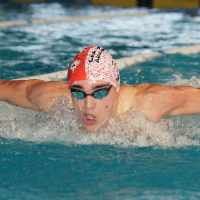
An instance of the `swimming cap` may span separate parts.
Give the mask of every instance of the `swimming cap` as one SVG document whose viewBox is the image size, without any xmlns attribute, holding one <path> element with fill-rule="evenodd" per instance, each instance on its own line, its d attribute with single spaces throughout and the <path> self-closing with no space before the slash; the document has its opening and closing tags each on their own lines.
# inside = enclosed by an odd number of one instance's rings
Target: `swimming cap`
<svg viewBox="0 0 200 200">
<path fill-rule="evenodd" d="M 119 91 L 120 87 L 119 72 L 116 64 L 114 60 L 110 54 L 107 51 L 100 47 L 96 46 L 91 46 L 87 48 L 86 48 L 76 55 L 76 56 L 72 61 L 69 66 L 68 71 L 68 85 L 70 86 L 73 82 L 83 80 L 102 80 L 108 82 L 113 85 L 117 92 Z"/>
</svg>

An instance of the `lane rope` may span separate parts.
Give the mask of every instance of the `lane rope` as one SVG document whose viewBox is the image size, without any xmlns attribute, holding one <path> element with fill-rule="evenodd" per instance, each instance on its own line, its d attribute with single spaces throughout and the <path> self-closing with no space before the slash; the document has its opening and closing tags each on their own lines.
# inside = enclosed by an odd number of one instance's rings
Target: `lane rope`
<svg viewBox="0 0 200 200">
<path fill-rule="evenodd" d="M 105 15 L 93 16 L 89 16 L 71 17 L 62 17 L 58 18 L 40 19 L 34 19 L 29 21 L 25 20 L 13 21 L 0 21 L 0 28 L 4 28 L 8 27 L 19 26 L 31 24 L 39 24 L 50 23 L 67 22 L 71 22 L 87 20 L 98 19 L 114 18 L 119 17 L 137 17 L 149 15 L 149 13 L 147 12 L 140 12 L 138 13 L 119 14 Z"/>
<path fill-rule="evenodd" d="M 158 52 L 154 52 L 152 53 L 139 55 L 131 57 L 126 57 L 118 59 L 115 59 L 116 63 L 117 63 L 118 69 L 122 69 L 128 66 L 138 63 L 150 60 L 155 57 L 158 57 L 163 55 L 164 54 L 174 54 L 178 53 L 186 55 L 195 54 L 199 53 L 200 51 L 200 44 L 196 45 L 195 45 L 177 48 L 175 49 L 167 50 L 163 51 L 163 53 Z M 59 71 L 52 73 L 35 76 L 27 77 L 19 79 L 16 80 L 40 79 L 46 81 L 53 81 L 66 80 L 67 74 L 67 70 L 63 70 L 65 71 Z"/>
</svg>

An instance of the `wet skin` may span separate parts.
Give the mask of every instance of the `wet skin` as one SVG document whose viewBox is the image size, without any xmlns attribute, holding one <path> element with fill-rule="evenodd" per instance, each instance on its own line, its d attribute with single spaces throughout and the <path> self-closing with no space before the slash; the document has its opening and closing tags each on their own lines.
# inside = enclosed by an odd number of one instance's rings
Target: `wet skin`
<svg viewBox="0 0 200 200">
<path fill-rule="evenodd" d="M 114 87 L 112 87 L 105 99 L 97 99 L 92 96 L 88 95 L 84 99 L 80 100 L 76 100 L 72 95 L 72 98 L 73 106 L 78 117 L 84 128 L 89 131 L 95 131 L 102 127 L 109 119 L 111 115 L 116 104 L 117 94 L 117 93 Z M 105 89 L 109 88 L 110 84 L 107 82 L 99 80 L 95 81 L 87 80 L 88 81 L 83 80 L 85 81 L 78 81 L 71 84 L 71 88 L 80 90 L 86 93 L 86 94 L 90 94 L 100 89 Z"/>
<path fill-rule="evenodd" d="M 57 82 L 55 81 L 45 82 L 41 80 L 18 80 L 16 81 L 0 80 L 0 101 L 6 101 L 14 105 L 39 111 L 48 112 L 51 107 L 58 97 L 63 95 L 71 101 L 72 100 L 74 108 L 78 117 L 86 130 L 95 131 L 103 126 L 109 119 L 112 113 L 119 118 L 122 114 L 131 109 L 142 112 L 144 114 L 150 119 L 154 121 L 158 121 L 167 116 L 198 114 L 200 113 L 200 88 L 196 88 L 189 86 L 178 86 L 172 87 L 164 85 L 146 83 L 144 84 L 134 86 L 128 85 L 120 85 L 120 91 L 117 93 L 114 87 L 112 87 L 106 98 L 102 100 L 99 100 L 89 95 L 84 100 L 75 100 L 70 93 L 70 89 L 66 82 Z M 110 84 L 108 82 L 100 81 L 76 81 L 71 86 L 72 88 L 81 90 L 87 94 L 90 94 L 97 90 L 101 89 L 109 88 Z"/>
</svg>

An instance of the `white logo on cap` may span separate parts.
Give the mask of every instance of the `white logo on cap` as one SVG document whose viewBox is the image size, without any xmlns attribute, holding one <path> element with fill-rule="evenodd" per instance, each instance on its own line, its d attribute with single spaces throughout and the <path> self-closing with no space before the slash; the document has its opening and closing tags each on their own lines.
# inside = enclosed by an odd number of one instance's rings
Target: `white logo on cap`
<svg viewBox="0 0 200 200">
<path fill-rule="evenodd" d="M 76 60 L 70 64 L 70 68 L 72 71 L 73 73 L 74 71 L 78 65 L 79 65 L 81 61 L 80 60 Z"/>
</svg>

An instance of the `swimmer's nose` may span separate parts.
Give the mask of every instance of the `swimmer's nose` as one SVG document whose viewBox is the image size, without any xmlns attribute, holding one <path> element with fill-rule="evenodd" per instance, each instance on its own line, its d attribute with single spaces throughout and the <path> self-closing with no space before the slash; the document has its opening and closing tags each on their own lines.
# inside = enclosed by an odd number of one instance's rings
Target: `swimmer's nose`
<svg viewBox="0 0 200 200">
<path fill-rule="evenodd" d="M 91 96 L 88 95 L 84 100 L 85 102 L 84 103 L 86 108 L 89 109 L 94 108 L 96 104 L 95 103 L 95 98 Z"/>
</svg>

